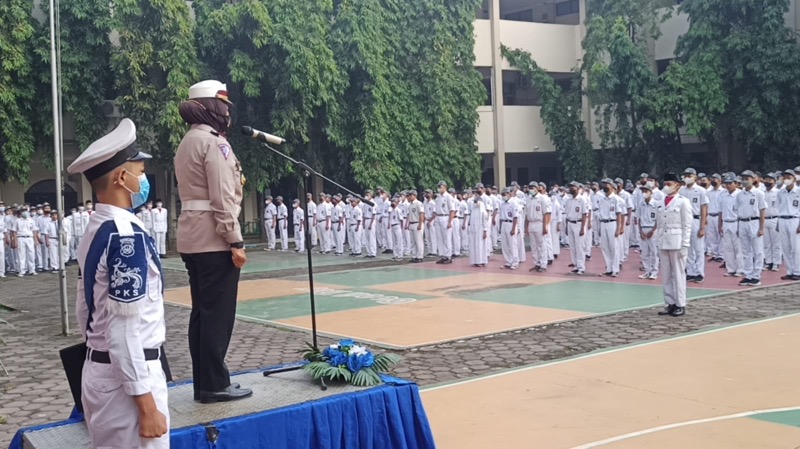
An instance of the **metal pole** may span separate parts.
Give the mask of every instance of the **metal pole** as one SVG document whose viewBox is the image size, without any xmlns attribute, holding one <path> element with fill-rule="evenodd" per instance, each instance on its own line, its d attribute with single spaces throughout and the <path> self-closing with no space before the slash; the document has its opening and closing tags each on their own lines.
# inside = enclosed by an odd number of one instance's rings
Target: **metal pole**
<svg viewBox="0 0 800 449">
<path fill-rule="evenodd" d="M 53 129 L 56 187 L 56 206 L 58 213 L 58 220 L 59 238 L 58 245 L 60 296 L 61 310 L 62 332 L 65 336 L 69 334 L 69 321 L 68 316 L 64 251 L 66 243 L 66 235 L 63 225 L 64 205 L 62 187 L 62 168 L 63 162 L 61 124 L 61 111 L 58 62 L 59 58 L 56 42 L 56 32 L 57 24 L 55 18 L 57 4 L 55 0 L 49 0 L 50 44 L 51 68 L 51 84 L 53 119 Z"/>
</svg>

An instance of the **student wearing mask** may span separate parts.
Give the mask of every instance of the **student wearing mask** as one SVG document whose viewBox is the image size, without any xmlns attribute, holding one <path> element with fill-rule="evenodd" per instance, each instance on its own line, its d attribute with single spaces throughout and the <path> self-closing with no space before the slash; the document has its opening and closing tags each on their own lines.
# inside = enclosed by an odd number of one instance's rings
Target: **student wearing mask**
<svg viewBox="0 0 800 449">
<path fill-rule="evenodd" d="M 504 188 L 502 192 L 502 202 L 499 209 L 499 215 L 501 243 L 502 252 L 505 260 L 505 264 L 503 268 L 514 270 L 518 269 L 519 261 L 518 251 L 519 247 L 516 241 L 519 221 L 519 211 L 514 201 L 512 201 L 512 192 L 510 188 Z"/>
<path fill-rule="evenodd" d="M 779 219 L 778 206 L 778 193 L 780 189 L 776 185 L 776 180 L 780 178 L 780 174 L 768 173 L 763 179 L 764 194 L 767 207 L 764 231 L 764 238 L 765 270 L 774 271 L 779 271 L 782 257 L 781 252 L 781 241 L 778 226 Z"/>
<path fill-rule="evenodd" d="M 687 261 L 687 281 L 697 283 L 702 283 L 705 278 L 705 246 L 706 226 L 708 218 L 708 206 L 709 202 L 706 189 L 697 184 L 697 172 L 692 168 L 687 168 L 683 174 L 683 179 L 685 186 L 680 190 L 680 195 L 688 200 L 692 208 L 693 222 L 691 243 Z"/>
<path fill-rule="evenodd" d="M 659 238 L 657 245 L 660 250 L 660 260 L 663 276 L 663 291 L 666 307 L 658 315 L 670 315 L 676 317 L 684 315 L 686 306 L 686 266 L 690 243 L 690 236 L 693 232 L 693 218 L 692 207 L 688 199 L 680 196 L 681 186 L 677 176 L 673 174 L 664 174 L 664 186 L 665 200 L 657 215 L 656 227 Z"/>
<path fill-rule="evenodd" d="M 715 262 L 722 262 L 721 245 L 721 236 L 717 224 L 719 220 L 720 212 L 718 197 L 726 191 L 722 187 L 722 177 L 718 174 L 713 174 L 710 179 L 710 185 L 707 190 L 707 195 L 709 203 L 708 208 L 708 223 L 706 237 L 706 253 L 710 258 L 709 260 Z"/>
<path fill-rule="evenodd" d="M 784 188 L 778 192 L 778 198 L 779 234 L 781 239 L 782 255 L 785 262 L 786 274 L 780 279 L 795 281 L 800 280 L 800 188 L 797 187 L 795 170 L 788 169 L 783 172 L 782 181 Z"/>
<path fill-rule="evenodd" d="M 718 197 L 718 206 L 720 210 L 720 214 L 718 224 L 718 230 L 721 237 L 721 250 L 726 270 L 725 277 L 743 277 L 743 266 L 740 241 L 738 234 L 738 220 L 739 216 L 737 211 L 736 198 L 741 192 L 738 188 L 734 177 L 729 176 L 724 179 L 724 190 Z"/>
<path fill-rule="evenodd" d="M 744 189 L 737 197 L 736 205 L 739 216 L 738 231 L 742 252 L 744 278 L 738 285 L 752 287 L 761 285 L 761 276 L 764 260 L 764 244 L 763 240 L 767 205 L 765 200 L 764 193 L 753 184 L 756 176 L 752 171 L 748 170 L 741 174 Z"/>
<path fill-rule="evenodd" d="M 660 207 L 664 204 L 654 200 L 651 189 L 646 184 L 640 186 L 641 196 L 641 201 L 636 210 L 636 217 L 637 229 L 640 239 L 641 259 L 645 272 L 638 278 L 643 279 L 654 280 L 658 278 L 659 257 L 656 239 L 657 225 L 657 215 Z"/>
</svg>

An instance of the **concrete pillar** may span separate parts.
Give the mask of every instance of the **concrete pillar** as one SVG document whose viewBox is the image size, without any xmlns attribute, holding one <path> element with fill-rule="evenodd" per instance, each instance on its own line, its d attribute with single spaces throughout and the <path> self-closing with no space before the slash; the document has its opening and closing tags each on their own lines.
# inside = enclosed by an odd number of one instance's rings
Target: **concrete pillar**
<svg viewBox="0 0 800 449">
<path fill-rule="evenodd" d="M 501 188 L 506 185 L 506 167 L 503 112 L 503 69 L 501 49 L 500 20 L 500 0 L 491 0 L 490 16 L 492 47 L 492 95 L 494 134 L 494 184 Z"/>
</svg>

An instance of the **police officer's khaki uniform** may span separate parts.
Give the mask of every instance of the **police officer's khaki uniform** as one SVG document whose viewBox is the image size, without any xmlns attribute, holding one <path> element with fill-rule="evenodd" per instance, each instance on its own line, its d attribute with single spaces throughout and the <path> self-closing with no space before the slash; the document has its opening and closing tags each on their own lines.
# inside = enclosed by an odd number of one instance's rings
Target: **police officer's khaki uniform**
<svg viewBox="0 0 800 449">
<path fill-rule="evenodd" d="M 195 392 L 219 392 L 231 386 L 229 372 L 224 362 L 234 325 L 240 269 L 233 265 L 230 244 L 243 241 L 239 220 L 243 195 L 243 178 L 241 165 L 226 139 L 207 125 L 194 123 L 177 148 L 174 165 L 182 207 L 177 230 L 177 248 L 187 268 L 190 279 L 193 305 L 189 325 L 189 347 L 192 359 Z"/>
<path fill-rule="evenodd" d="M 676 195 L 671 198 L 667 197 L 663 206 L 659 210 L 657 224 L 658 246 L 660 250 L 660 263 L 663 279 L 664 302 L 669 306 L 686 307 L 686 264 L 691 242 L 690 235 L 693 231 L 693 214 L 692 207 L 688 199 Z"/>
</svg>

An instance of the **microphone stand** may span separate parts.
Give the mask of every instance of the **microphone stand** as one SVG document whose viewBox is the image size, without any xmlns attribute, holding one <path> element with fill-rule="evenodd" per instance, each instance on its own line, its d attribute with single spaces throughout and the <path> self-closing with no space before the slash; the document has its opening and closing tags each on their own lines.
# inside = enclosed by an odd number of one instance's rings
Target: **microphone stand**
<svg viewBox="0 0 800 449">
<path fill-rule="evenodd" d="M 260 142 L 262 145 L 289 162 L 298 169 L 303 179 L 301 195 L 301 205 L 303 209 L 304 221 L 308 222 L 307 195 L 309 191 L 309 181 L 312 176 L 322 179 L 357 198 L 370 206 L 375 205 L 370 201 L 365 199 L 349 189 L 319 173 L 303 161 L 299 161 L 274 148 L 266 143 Z M 315 348 L 318 348 L 318 338 L 316 318 L 316 309 L 313 274 L 313 262 L 311 246 L 311 236 L 308 223 L 304 224 L 304 236 L 306 244 L 307 265 L 308 271 L 310 303 L 312 339 L 312 343 Z M 305 364 L 293 364 L 293 365 L 266 370 L 262 373 L 266 377 L 273 374 L 295 371 L 301 369 Z M 321 389 L 326 391 L 327 387 L 321 378 Z"/>
</svg>

